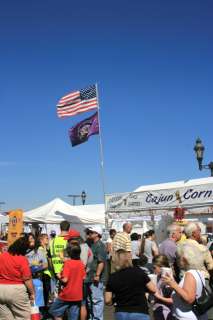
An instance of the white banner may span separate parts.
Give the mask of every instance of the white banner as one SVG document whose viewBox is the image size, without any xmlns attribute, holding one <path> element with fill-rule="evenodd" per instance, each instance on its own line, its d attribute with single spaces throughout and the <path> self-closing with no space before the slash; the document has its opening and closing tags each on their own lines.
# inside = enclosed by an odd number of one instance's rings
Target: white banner
<svg viewBox="0 0 213 320">
<path fill-rule="evenodd" d="M 180 206 L 184 208 L 189 208 L 203 206 L 213 205 L 213 183 L 208 183 L 210 184 L 205 184 L 186 187 L 182 187 L 162 190 L 145 191 L 128 193 L 116 194 L 110 194 L 105 196 L 106 208 L 107 212 L 131 212 L 150 210 L 162 210 L 175 208 Z"/>
</svg>

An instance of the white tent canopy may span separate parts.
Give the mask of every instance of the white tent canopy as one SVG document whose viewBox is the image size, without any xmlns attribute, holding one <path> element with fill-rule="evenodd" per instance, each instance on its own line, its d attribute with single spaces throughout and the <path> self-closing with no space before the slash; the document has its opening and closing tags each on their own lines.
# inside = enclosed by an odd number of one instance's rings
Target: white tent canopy
<svg viewBox="0 0 213 320">
<path fill-rule="evenodd" d="M 24 213 L 24 222 L 36 222 L 46 224 L 55 224 L 59 223 L 64 220 L 68 220 L 73 224 L 85 225 L 98 224 L 104 224 L 104 205 L 93 205 L 77 206 L 73 206 L 65 202 L 59 198 L 55 198 L 55 199 L 51 201 L 44 205 Z"/>
<path fill-rule="evenodd" d="M 172 182 L 156 184 L 140 186 L 133 192 L 150 191 L 164 190 L 178 188 L 189 187 L 198 185 L 198 186 L 210 184 L 213 184 L 213 177 L 208 177 L 204 178 L 196 179 L 183 180 Z"/>
<path fill-rule="evenodd" d="M 84 211 L 91 216 L 92 215 L 95 220 L 100 220 L 100 219 L 102 220 L 98 222 L 104 224 L 105 218 L 105 205 L 103 204 L 95 204 L 93 205 L 86 205 L 76 206 L 76 208 L 77 208 Z"/>
</svg>

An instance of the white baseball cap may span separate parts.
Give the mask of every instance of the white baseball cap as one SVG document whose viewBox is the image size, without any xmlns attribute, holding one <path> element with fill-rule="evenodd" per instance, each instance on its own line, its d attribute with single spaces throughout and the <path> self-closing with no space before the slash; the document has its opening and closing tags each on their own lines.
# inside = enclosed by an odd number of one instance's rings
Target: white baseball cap
<svg viewBox="0 0 213 320">
<path fill-rule="evenodd" d="M 103 231 L 102 227 L 100 226 L 90 226 L 88 227 L 89 231 L 90 231 L 98 233 L 100 235 L 102 235 Z"/>
</svg>

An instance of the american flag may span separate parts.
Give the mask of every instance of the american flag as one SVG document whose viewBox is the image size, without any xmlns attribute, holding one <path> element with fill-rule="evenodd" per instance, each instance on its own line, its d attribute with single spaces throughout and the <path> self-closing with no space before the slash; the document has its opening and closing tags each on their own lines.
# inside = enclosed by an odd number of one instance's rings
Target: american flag
<svg viewBox="0 0 213 320">
<path fill-rule="evenodd" d="M 93 109 L 98 108 L 98 103 L 96 85 L 92 85 L 80 90 L 70 93 L 67 95 L 62 97 L 59 101 L 57 105 L 57 114 L 60 118 L 73 116 Z"/>
</svg>

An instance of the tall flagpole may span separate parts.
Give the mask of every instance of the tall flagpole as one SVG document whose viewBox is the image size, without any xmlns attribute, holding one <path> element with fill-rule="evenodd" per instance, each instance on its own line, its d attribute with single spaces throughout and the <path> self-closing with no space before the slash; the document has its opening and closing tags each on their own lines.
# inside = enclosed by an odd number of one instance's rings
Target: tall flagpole
<svg viewBox="0 0 213 320">
<path fill-rule="evenodd" d="M 105 184 L 104 167 L 104 162 L 103 151 L 102 136 L 100 120 L 100 111 L 99 98 L 98 89 L 98 85 L 96 82 L 96 92 L 97 96 L 98 110 L 98 115 L 99 133 L 99 141 L 100 159 L 100 166 L 101 172 L 102 186 L 104 199 L 105 217 L 105 227 L 108 228 L 108 221 L 106 213 L 105 195 L 106 194 L 105 189 Z"/>
</svg>

